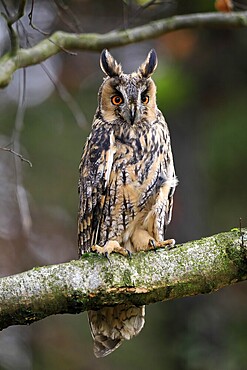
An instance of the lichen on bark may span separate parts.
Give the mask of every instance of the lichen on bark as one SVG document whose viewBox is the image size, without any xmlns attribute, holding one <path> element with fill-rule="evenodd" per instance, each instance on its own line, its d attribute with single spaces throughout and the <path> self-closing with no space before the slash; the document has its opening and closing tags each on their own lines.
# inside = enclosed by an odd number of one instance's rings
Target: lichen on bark
<svg viewBox="0 0 247 370">
<path fill-rule="evenodd" d="M 52 314 L 77 313 L 91 309 L 97 309 L 122 303 L 132 303 L 136 305 L 148 304 L 160 301 L 213 292 L 221 288 L 247 279 L 247 230 L 235 230 L 179 245 L 171 250 L 162 249 L 134 254 L 129 258 L 114 254 L 110 256 L 111 263 L 105 258 L 92 253 L 85 255 L 79 260 L 51 266 L 36 267 L 29 271 L 0 279 L 0 329 L 13 325 L 20 324 L 25 325 L 41 319 Z"/>
</svg>

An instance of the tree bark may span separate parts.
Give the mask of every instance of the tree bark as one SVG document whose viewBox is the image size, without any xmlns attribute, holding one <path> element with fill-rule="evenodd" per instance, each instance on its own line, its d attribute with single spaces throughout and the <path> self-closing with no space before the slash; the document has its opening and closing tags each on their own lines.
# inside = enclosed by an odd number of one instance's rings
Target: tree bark
<svg viewBox="0 0 247 370">
<path fill-rule="evenodd" d="M 41 63 L 42 62 L 61 51 L 78 50 L 83 51 L 100 51 L 104 48 L 116 47 L 138 42 L 158 37 L 169 32 L 181 29 L 190 28 L 213 27 L 235 28 L 242 27 L 247 27 L 247 11 L 232 13 L 202 13 L 176 16 L 151 22 L 147 24 L 138 27 L 122 30 L 117 30 L 102 34 L 93 33 L 85 34 L 75 34 L 58 31 L 31 48 L 25 49 L 18 49 L 14 52 L 12 51 L 4 55 L 0 60 L 0 88 L 6 87 L 10 82 L 13 74 L 17 69 Z"/>
<path fill-rule="evenodd" d="M 73 314 L 92 309 L 97 309 L 122 303 L 131 303 L 135 305 L 141 305 L 178 298 L 213 292 L 224 287 L 247 279 L 247 229 L 239 230 L 234 228 L 232 231 L 223 233 L 178 245 L 172 250 L 160 249 L 156 251 L 134 253 L 130 259 L 113 253 L 110 257 L 110 262 L 104 257 L 92 253 L 83 255 L 80 260 L 62 264 L 40 267 L 36 267 L 29 271 L 0 279 L 0 329 L 13 325 L 25 325 L 44 318 L 53 314 L 69 313 Z"/>
</svg>

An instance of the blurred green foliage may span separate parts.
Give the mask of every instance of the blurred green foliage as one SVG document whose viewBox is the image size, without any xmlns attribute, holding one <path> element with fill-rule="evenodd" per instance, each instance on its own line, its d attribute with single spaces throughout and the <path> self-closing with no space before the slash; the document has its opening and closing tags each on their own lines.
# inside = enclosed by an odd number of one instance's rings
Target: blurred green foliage
<svg viewBox="0 0 247 370">
<path fill-rule="evenodd" d="M 209 193 L 214 202 L 214 211 L 211 215 L 211 222 L 215 225 L 214 229 L 230 227 L 234 222 L 237 223 L 240 217 L 246 217 L 246 210 L 240 206 L 246 204 L 246 191 L 247 187 L 246 172 L 247 155 L 246 144 L 247 133 L 246 124 L 246 107 L 247 89 L 239 91 L 225 101 L 225 104 L 218 109 L 210 112 L 206 118 L 204 123 L 208 128 L 205 139 L 205 151 L 202 160 L 206 162 L 210 182 Z"/>
<path fill-rule="evenodd" d="M 159 64 L 159 68 L 157 72 L 154 77 L 155 82 L 157 87 L 157 99 L 158 105 L 163 112 L 168 112 L 181 109 L 188 104 L 188 102 L 192 99 L 195 92 L 195 88 L 194 83 L 192 76 L 188 76 L 182 68 L 181 63 L 176 63 L 172 64 L 169 64 L 163 68 Z"/>
</svg>

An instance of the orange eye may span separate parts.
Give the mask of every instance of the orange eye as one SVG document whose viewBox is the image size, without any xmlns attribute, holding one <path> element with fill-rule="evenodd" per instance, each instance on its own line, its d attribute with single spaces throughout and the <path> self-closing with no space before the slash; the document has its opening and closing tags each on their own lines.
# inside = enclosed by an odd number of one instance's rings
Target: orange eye
<svg viewBox="0 0 247 370">
<path fill-rule="evenodd" d="M 143 95 L 141 98 L 143 104 L 148 104 L 149 100 L 149 96 L 147 95 Z"/>
<path fill-rule="evenodd" d="M 123 102 L 123 100 L 121 96 L 117 95 L 116 95 L 112 97 L 111 100 L 112 104 L 118 106 Z"/>
</svg>

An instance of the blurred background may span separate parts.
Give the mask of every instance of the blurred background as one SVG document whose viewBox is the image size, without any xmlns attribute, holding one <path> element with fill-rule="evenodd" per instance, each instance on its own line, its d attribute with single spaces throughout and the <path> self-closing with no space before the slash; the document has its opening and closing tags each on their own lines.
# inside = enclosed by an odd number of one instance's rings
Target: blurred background
<svg viewBox="0 0 247 370">
<path fill-rule="evenodd" d="M 17 71 L 10 85 L 0 92 L 0 146 L 15 149 L 32 162 L 32 167 L 9 152 L 0 149 L 0 275 L 4 276 L 17 273 L 40 265 L 60 263 L 77 258 L 77 217 L 78 197 L 77 193 L 78 167 L 84 143 L 89 133 L 97 102 L 97 94 L 103 75 L 99 67 L 99 53 L 79 52 L 75 54 L 63 52 L 40 65 Z M 158 88 L 158 104 L 169 124 L 177 173 L 180 182 L 176 192 L 173 218 L 166 237 L 173 237 L 179 243 L 239 227 L 239 217 L 246 227 L 247 190 L 247 29 L 214 29 L 179 30 L 153 40 L 110 50 L 128 73 L 135 70 L 145 58 L 149 50 L 155 47 L 160 62 L 154 78 Z M 11 327 L 0 333 L 0 370 L 60 370 L 129 369 L 206 370 L 211 369 L 238 370 L 247 369 L 247 284 L 241 283 L 212 294 L 154 304 L 147 307 L 146 325 L 139 336 L 123 345 L 108 357 L 99 360 L 94 357 L 86 314 L 52 316 L 26 327 Z M 36 1 L 28 4 L 25 15 L 16 26 L 22 48 L 30 47 L 45 37 L 44 32 L 63 30 L 70 32 L 107 32 L 114 29 L 131 27 L 176 14 L 185 14 L 215 10 L 214 1 L 153 1 L 149 7 L 146 1 L 109 0 L 101 1 Z M 0 56 L 10 49 L 9 38 L 4 19 L 0 17 Z M 17 8 L 17 1 L 0 1 L 0 10 L 13 15 Z M 247 10 L 246 1 L 240 1 L 233 6 L 241 10 Z M 28 18 L 32 3 L 34 8 L 32 14 L 32 28 Z"/>
</svg>

